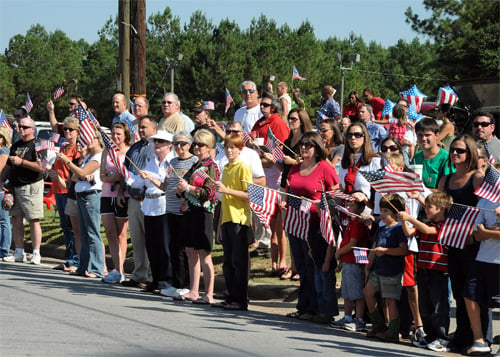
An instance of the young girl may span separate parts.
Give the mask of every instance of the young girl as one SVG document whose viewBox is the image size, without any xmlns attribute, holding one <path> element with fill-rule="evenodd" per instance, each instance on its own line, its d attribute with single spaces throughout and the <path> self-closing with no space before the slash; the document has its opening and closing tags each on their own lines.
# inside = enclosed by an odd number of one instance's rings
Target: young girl
<svg viewBox="0 0 500 357">
<path fill-rule="evenodd" d="M 410 160 L 412 159 L 415 152 L 416 136 L 414 129 L 414 125 L 412 121 L 408 119 L 406 108 L 402 104 L 398 104 L 393 108 L 392 115 L 393 117 L 386 121 L 378 121 L 378 123 L 389 124 L 388 132 L 388 136 L 393 136 L 398 138 L 403 146 L 403 152 L 407 154 Z"/>
</svg>

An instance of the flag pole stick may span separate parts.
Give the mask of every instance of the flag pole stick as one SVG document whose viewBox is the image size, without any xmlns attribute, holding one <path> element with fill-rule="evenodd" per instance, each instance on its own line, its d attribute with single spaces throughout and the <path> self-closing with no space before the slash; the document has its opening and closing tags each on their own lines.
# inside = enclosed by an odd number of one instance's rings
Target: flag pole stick
<svg viewBox="0 0 500 357">
<path fill-rule="evenodd" d="M 244 182 L 248 184 L 253 184 L 251 185 L 262 187 L 271 191 L 273 191 L 279 193 L 279 194 L 297 198 L 303 200 L 311 201 L 311 202 L 313 201 L 309 199 L 304 197 L 300 197 L 286 192 L 284 192 L 270 188 L 256 184 L 252 182 L 247 182 L 249 181 L 242 180 L 242 182 Z M 288 179 L 287 182 L 288 184 Z"/>
</svg>

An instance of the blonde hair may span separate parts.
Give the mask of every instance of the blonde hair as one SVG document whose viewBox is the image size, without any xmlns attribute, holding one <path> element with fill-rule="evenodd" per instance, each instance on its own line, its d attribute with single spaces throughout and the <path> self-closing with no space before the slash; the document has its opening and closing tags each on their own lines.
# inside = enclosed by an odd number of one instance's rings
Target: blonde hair
<svg viewBox="0 0 500 357">
<path fill-rule="evenodd" d="M 3 137 L 4 139 L 5 145 L 6 147 L 10 147 L 11 145 L 11 136 L 8 128 L 3 126 L 0 126 L 0 137 Z"/>
<path fill-rule="evenodd" d="M 401 167 L 405 168 L 404 158 L 402 154 L 398 153 L 392 153 L 388 155 L 387 155 L 386 159 L 391 166 L 396 167 L 394 166 Z"/>
<path fill-rule="evenodd" d="M 66 126 L 67 126 L 79 131 L 79 121 L 77 118 L 73 117 L 66 117 L 63 122 L 63 125 Z"/>
<path fill-rule="evenodd" d="M 209 130 L 205 129 L 201 129 L 195 132 L 193 139 L 195 140 L 199 139 L 202 143 L 206 145 L 210 148 L 214 148 L 215 142 L 215 138 L 214 136 Z"/>
</svg>

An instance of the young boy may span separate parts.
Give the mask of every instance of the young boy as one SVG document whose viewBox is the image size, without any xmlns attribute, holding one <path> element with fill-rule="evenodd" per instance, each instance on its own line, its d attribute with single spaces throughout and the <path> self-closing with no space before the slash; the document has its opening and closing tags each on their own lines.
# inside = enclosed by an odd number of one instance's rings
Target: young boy
<svg viewBox="0 0 500 357">
<path fill-rule="evenodd" d="M 399 314 L 397 304 L 401 294 L 402 285 L 401 280 L 404 269 L 404 258 L 408 252 L 407 239 L 397 219 L 398 212 L 406 210 L 403 198 L 396 194 L 388 194 L 380 200 L 380 218 L 386 224 L 379 228 L 373 238 L 373 246 L 369 255 L 369 263 L 364 270 L 368 277 L 368 281 L 364 289 L 364 294 L 373 328 L 367 333 L 367 337 L 376 337 L 388 342 L 399 342 Z M 375 294 L 379 291 L 385 300 L 389 311 L 389 327 L 387 328 L 377 309 L 377 302 Z"/>
<path fill-rule="evenodd" d="M 436 192 L 428 196 L 425 201 L 425 213 L 430 222 L 426 224 L 405 212 L 399 212 L 398 216 L 401 221 L 406 236 L 420 236 L 420 251 L 417 262 L 417 275 L 420 315 L 427 335 L 422 337 L 417 341 L 413 341 L 414 346 L 430 349 L 437 352 L 443 352 L 448 350 L 449 307 L 448 298 L 447 248 L 439 243 L 438 237 L 441 227 L 452 204 L 451 198 L 445 193 Z M 412 224 L 413 228 L 409 227 L 408 222 Z"/>
<path fill-rule="evenodd" d="M 342 296 L 344 299 L 344 317 L 340 320 L 331 322 L 330 326 L 336 328 L 344 328 L 350 331 L 361 331 L 365 330 L 365 324 L 363 317 L 365 307 L 365 303 L 363 295 L 363 289 L 365 280 L 364 271 L 364 265 L 356 263 L 353 251 L 353 247 L 367 247 L 367 239 L 370 234 L 369 228 L 357 217 L 353 217 L 346 228 L 339 248 L 335 254 L 335 259 L 341 261 L 342 267 Z M 346 204 L 349 211 L 357 215 L 361 215 L 365 208 L 365 202 L 351 201 Z M 354 320 L 352 317 L 352 313 L 354 303 L 356 316 Z"/>
</svg>

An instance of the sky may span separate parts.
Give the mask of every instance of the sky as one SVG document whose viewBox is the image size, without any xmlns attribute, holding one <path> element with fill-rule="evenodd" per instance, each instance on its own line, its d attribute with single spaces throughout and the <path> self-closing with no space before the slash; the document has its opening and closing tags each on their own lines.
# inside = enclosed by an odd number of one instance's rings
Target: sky
<svg viewBox="0 0 500 357">
<path fill-rule="evenodd" d="M 147 19 L 153 13 L 162 13 L 167 6 L 171 8 L 173 15 L 179 17 L 182 25 L 189 22 L 191 14 L 199 9 L 216 25 L 223 19 L 234 20 L 242 30 L 248 28 L 252 19 L 264 14 L 267 18 L 275 20 L 278 26 L 287 23 L 291 29 L 296 28 L 306 19 L 312 24 L 317 38 L 324 39 L 335 36 L 341 39 L 347 38 L 351 32 L 362 37 L 366 42 L 375 41 L 386 47 L 396 44 L 400 38 L 408 42 L 421 35 L 415 33 L 405 21 L 405 11 L 410 5 L 415 13 L 426 15 L 422 0 L 246 0 L 146 0 Z M 115 18 L 118 12 L 118 0 L 0 0 L 0 50 L 2 54 L 8 46 L 9 39 L 18 34 L 24 35 L 31 26 L 38 23 L 42 25 L 50 32 L 60 29 L 71 39 L 78 40 L 82 38 L 91 44 L 98 39 L 97 33 L 111 16 Z M 420 36 L 421 41 L 427 39 Z"/>
</svg>

